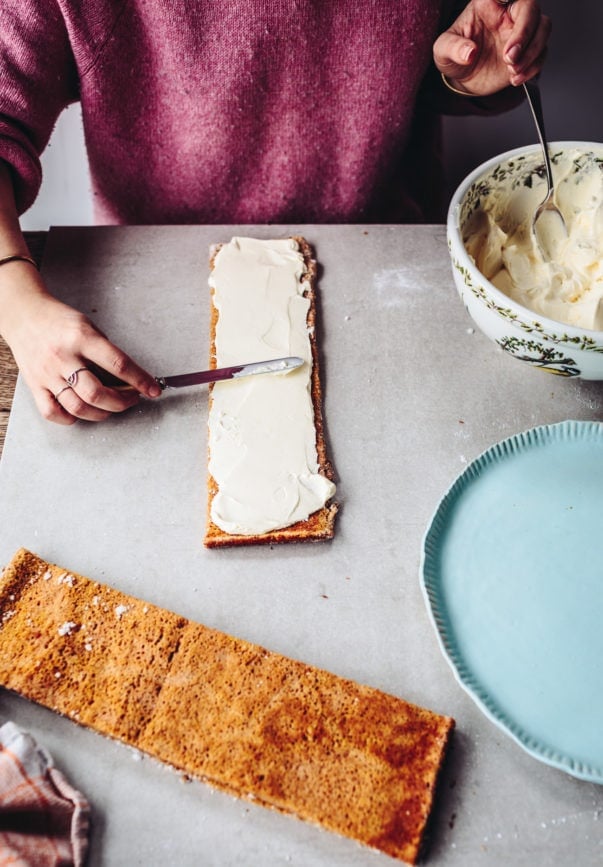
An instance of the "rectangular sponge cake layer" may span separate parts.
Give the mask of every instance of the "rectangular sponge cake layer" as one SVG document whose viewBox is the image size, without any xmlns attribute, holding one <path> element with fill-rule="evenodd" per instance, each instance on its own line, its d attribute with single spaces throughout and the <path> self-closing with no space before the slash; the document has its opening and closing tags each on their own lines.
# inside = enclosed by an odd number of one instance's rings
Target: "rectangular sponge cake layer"
<svg viewBox="0 0 603 867">
<path fill-rule="evenodd" d="M 453 720 L 394 697 L 209 628 L 51 564 L 21 548 L 3 572 L 0 582 L 0 684 L 110 738 L 115 738 L 212 785 L 317 824 L 413 864 L 419 854 L 439 772 L 454 724 Z"/>
<path fill-rule="evenodd" d="M 213 504 L 220 491 L 220 484 L 209 472 L 208 477 L 208 511 L 204 545 L 209 548 L 290 542 L 329 540 L 333 538 L 338 505 L 331 499 L 303 519 L 256 532 L 240 533 L 218 526 L 212 518 Z M 299 256 L 303 265 L 300 288 L 308 307 L 305 325 L 310 355 L 309 364 L 304 366 L 310 372 L 309 393 L 313 417 L 318 473 L 333 482 L 335 472 L 328 458 L 322 411 L 323 396 L 319 363 L 317 328 L 317 266 L 312 249 L 304 237 L 298 236 L 288 240 Z M 269 321 L 278 305 L 275 297 L 279 295 L 277 273 L 281 268 L 273 261 L 270 267 L 261 268 L 260 273 L 273 273 L 262 306 L 262 323 Z M 225 311 L 219 314 L 215 301 L 216 291 L 213 287 L 210 326 L 210 367 L 221 366 L 232 361 L 216 364 L 218 323 L 223 316 L 227 322 L 230 315 Z M 282 330 L 277 329 L 282 342 L 262 350 L 263 356 L 246 358 L 245 361 L 255 361 L 267 358 L 290 355 L 290 343 L 284 339 Z M 250 463 L 263 468 L 266 456 L 257 454 L 249 443 L 244 443 L 237 454 L 235 464 Z M 241 300 L 235 307 L 239 315 L 246 295 L 251 293 L 244 277 L 236 280 L 231 276 L 229 280 L 229 293 Z M 274 396 L 271 404 L 273 415 L 280 416 L 279 389 L 285 383 L 261 377 L 261 389 L 274 388 Z M 219 420 L 213 410 L 214 386 L 210 390 L 210 440 L 213 427 L 219 427 Z M 228 249 L 230 245 L 225 244 L 214 247 L 210 261 L 211 275 L 216 271 L 216 259 L 223 249 Z M 231 245 L 238 241 L 253 241 L 258 245 L 274 243 L 247 239 L 233 239 Z M 267 425 L 266 438 L 276 436 L 276 431 Z M 283 431 L 283 439 L 296 440 L 297 436 L 289 436 Z M 243 327 L 249 329 L 249 317 L 244 317 Z M 298 374 L 288 374 L 290 384 Z M 248 485 L 247 489 L 254 489 L 255 485 Z M 228 345 L 227 350 L 232 351 L 233 347 Z M 231 308 L 230 317 L 234 315 Z"/>
</svg>

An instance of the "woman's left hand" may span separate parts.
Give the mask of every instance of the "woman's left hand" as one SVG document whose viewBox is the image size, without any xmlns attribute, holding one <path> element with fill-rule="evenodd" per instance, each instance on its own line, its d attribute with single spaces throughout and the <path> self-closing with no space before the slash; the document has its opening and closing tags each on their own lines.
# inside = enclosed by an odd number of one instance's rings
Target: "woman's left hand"
<svg viewBox="0 0 603 867">
<path fill-rule="evenodd" d="M 517 86 L 537 75 L 542 69 L 552 22 L 540 9 L 537 0 L 518 0 L 508 3 L 497 0 L 471 0 L 452 26 L 436 40 L 433 51 L 436 65 L 454 87 L 470 95 L 485 96 L 499 91 L 510 85 Z"/>
</svg>

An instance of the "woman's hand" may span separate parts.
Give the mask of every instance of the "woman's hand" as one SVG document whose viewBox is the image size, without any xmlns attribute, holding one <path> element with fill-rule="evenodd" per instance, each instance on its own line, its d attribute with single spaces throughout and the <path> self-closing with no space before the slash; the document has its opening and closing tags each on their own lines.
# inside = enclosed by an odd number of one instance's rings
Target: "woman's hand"
<svg viewBox="0 0 603 867">
<path fill-rule="evenodd" d="M 542 13 L 537 0 L 518 0 L 506 4 L 499 0 L 471 0 L 452 26 L 439 37 L 434 45 L 434 60 L 439 71 L 444 74 L 453 87 L 470 95 L 485 96 L 499 91 L 510 85 L 518 86 L 541 72 L 551 28 L 550 19 Z"/>
<path fill-rule="evenodd" d="M 71 424 L 78 419 L 97 421 L 133 406 L 141 396 L 156 397 L 161 391 L 154 378 L 105 337 L 85 316 L 52 296 L 47 290 L 40 274 L 32 263 L 18 259 L 0 264 L 0 332 L 8 344 L 43 418 L 62 424 Z M 0 259 L 12 256 L 27 256 L 28 252 L 19 224 L 15 203 L 10 168 L 0 160 Z M 95 375 L 94 370 L 105 371 L 132 387 L 124 390 L 108 387 Z"/>
<path fill-rule="evenodd" d="M 39 411 L 44 418 L 60 424 L 71 424 L 78 419 L 97 421 L 107 418 L 111 413 L 120 412 L 136 404 L 141 396 L 154 397 L 161 393 L 155 379 L 106 338 L 87 317 L 50 295 L 43 286 L 40 276 L 29 263 L 13 262 L 2 266 L 0 277 L 0 316 L 3 334 L 32 393 Z M 132 387 L 122 390 L 108 387 L 93 373 L 94 369 L 107 372 Z"/>
</svg>

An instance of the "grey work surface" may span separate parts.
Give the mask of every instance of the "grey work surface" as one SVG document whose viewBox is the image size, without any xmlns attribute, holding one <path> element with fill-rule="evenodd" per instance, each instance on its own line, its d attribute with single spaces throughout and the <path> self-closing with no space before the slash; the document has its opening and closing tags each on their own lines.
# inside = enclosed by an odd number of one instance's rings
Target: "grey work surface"
<svg viewBox="0 0 603 867">
<path fill-rule="evenodd" d="M 473 328 L 454 289 L 443 227 L 246 227 L 55 228 L 50 234 L 43 270 L 52 290 L 90 315 L 112 339 L 158 376 L 202 368 L 208 364 L 209 297 L 207 283 L 209 245 L 240 233 L 269 238 L 302 232 L 314 246 L 320 266 L 319 331 L 329 452 L 336 470 L 341 508 L 333 543 L 206 551 L 204 547 L 207 392 L 203 387 L 165 395 L 99 425 L 54 426 L 39 418 L 27 389 L 19 381 L 0 470 L 0 563 L 22 545 L 51 561 L 203 623 L 455 717 L 458 724 L 433 818 L 426 862 L 435 865 L 594 865 L 603 862 L 603 787 L 577 780 L 532 758 L 484 717 L 458 684 L 441 653 L 419 587 L 421 537 L 441 497 L 467 463 L 499 439 L 533 426 L 569 418 L 603 419 L 603 384 L 566 380 L 530 369 L 504 354 Z M 171 769 L 12 695 L 1 692 L 0 716 L 31 730 L 51 752 L 57 764 L 93 803 L 90 867 L 133 865 L 373 865 L 397 862 L 350 841 L 181 777 Z"/>
</svg>

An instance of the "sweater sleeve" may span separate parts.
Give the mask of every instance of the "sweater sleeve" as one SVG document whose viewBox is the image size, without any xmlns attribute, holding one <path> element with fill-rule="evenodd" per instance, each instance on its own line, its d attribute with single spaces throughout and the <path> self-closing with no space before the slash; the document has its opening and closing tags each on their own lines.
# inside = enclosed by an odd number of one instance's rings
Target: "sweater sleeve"
<svg viewBox="0 0 603 867">
<path fill-rule="evenodd" d="M 49 139 L 60 112 L 70 103 L 78 100 L 78 77 L 64 21 L 55 0 L 2 0 L 0 7 L 0 158 L 11 167 L 18 212 L 22 213 L 28 209 L 36 198 L 42 179 L 40 156 Z"/>
</svg>

